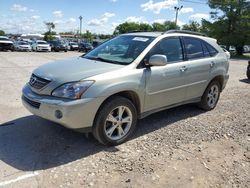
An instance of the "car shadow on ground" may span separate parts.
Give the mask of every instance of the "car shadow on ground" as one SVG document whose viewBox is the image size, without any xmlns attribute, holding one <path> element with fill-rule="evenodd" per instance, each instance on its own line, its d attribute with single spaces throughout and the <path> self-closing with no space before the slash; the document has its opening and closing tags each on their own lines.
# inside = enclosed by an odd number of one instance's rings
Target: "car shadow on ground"
<svg viewBox="0 0 250 188">
<path fill-rule="evenodd" d="M 82 134 L 65 128 L 55 123 L 43 119 L 32 115 L 13 120 L 0 125 L 0 160 L 17 169 L 24 171 L 29 171 L 42 170 L 62 165 L 97 153 L 101 151 L 113 152 L 120 151 L 115 147 L 107 147 L 100 144 L 92 137 L 88 139 Z M 132 139 L 136 138 L 159 129 L 170 125 L 181 120 L 201 114 L 203 111 L 192 105 L 186 105 L 180 107 L 160 112 L 138 121 L 138 124 L 136 132 Z"/>
<path fill-rule="evenodd" d="M 242 80 L 238 80 L 241 82 L 250 84 L 250 79 L 240 79 Z"/>
</svg>

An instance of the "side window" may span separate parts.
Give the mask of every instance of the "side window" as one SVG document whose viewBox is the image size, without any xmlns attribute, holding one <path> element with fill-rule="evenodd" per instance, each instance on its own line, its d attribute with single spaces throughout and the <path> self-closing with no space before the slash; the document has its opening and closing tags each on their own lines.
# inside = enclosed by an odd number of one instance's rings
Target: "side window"
<svg viewBox="0 0 250 188">
<path fill-rule="evenodd" d="M 193 38 L 189 37 L 184 37 L 185 45 L 187 56 L 188 59 L 193 59 L 202 58 L 204 57 L 203 53 L 203 49 L 201 43 L 202 42 L 198 39 Z"/>
<path fill-rule="evenodd" d="M 207 43 L 205 43 L 206 46 L 210 54 L 210 56 L 215 56 L 218 52 L 216 49 L 209 44 Z"/>
<path fill-rule="evenodd" d="M 167 57 L 168 62 L 174 62 L 183 61 L 183 55 L 182 46 L 179 38 L 166 38 L 164 39 L 163 39 L 154 46 L 149 53 L 149 57 L 150 56 L 157 54 L 166 55 Z"/>
<path fill-rule="evenodd" d="M 210 54 L 206 45 L 203 41 L 202 43 L 202 45 L 204 56 L 205 57 L 210 57 Z"/>
</svg>

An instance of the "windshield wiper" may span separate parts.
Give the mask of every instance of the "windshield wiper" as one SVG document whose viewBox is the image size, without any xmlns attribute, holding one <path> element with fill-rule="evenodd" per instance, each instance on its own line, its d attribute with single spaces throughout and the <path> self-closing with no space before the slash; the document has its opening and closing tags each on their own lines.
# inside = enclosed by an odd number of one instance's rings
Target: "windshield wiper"
<svg viewBox="0 0 250 188">
<path fill-rule="evenodd" d="M 87 59 L 96 60 L 104 62 L 106 62 L 114 64 L 119 64 L 123 65 L 125 64 L 117 61 L 115 61 L 111 60 L 100 57 L 85 56 L 82 56 L 82 57 Z"/>
</svg>

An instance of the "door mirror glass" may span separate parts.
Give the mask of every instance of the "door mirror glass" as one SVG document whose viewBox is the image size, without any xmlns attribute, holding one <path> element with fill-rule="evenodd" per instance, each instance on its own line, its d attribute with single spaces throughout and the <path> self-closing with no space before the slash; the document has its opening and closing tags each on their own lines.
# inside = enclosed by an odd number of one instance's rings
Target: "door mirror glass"
<svg viewBox="0 0 250 188">
<path fill-rule="evenodd" d="M 153 66 L 163 66 L 167 65 L 167 59 L 166 55 L 161 55 L 158 54 L 151 56 L 149 60 L 148 65 Z"/>
</svg>

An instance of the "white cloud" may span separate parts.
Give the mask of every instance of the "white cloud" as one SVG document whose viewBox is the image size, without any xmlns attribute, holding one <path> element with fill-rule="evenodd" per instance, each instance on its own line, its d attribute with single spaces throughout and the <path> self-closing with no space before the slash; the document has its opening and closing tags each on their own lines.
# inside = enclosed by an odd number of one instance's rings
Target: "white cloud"
<svg viewBox="0 0 250 188">
<path fill-rule="evenodd" d="M 58 10 L 54 11 L 52 13 L 55 17 L 59 18 L 63 17 L 63 15 L 62 11 Z"/>
<path fill-rule="evenodd" d="M 31 16 L 32 21 L 33 20 L 36 20 L 40 18 L 40 16 L 36 15 L 35 15 Z"/>
<path fill-rule="evenodd" d="M 152 22 L 154 23 L 158 23 L 162 24 L 167 20 L 165 19 L 157 19 Z"/>
<path fill-rule="evenodd" d="M 189 13 L 194 12 L 194 9 L 190 7 L 185 7 L 187 8 L 182 8 L 180 11 L 181 14 Z"/>
<path fill-rule="evenodd" d="M 128 17 L 124 20 L 127 22 L 145 22 L 145 18 L 143 17 L 129 16 L 131 17 Z"/>
<path fill-rule="evenodd" d="M 70 18 L 65 22 L 69 23 L 73 23 L 76 22 L 76 19 L 74 18 Z"/>
<path fill-rule="evenodd" d="M 97 18 L 90 20 L 91 21 L 87 22 L 87 25 L 92 26 L 100 26 L 108 22 L 110 20 L 108 19 L 115 16 L 115 14 L 113 13 L 107 12 L 103 14 L 101 19 L 95 19 Z"/>
<path fill-rule="evenodd" d="M 147 3 L 141 4 L 141 9 L 142 7 L 143 11 L 151 11 L 155 13 L 155 14 L 159 14 L 163 9 L 168 9 L 172 7 L 173 6 L 178 4 L 178 0 L 166 0 L 154 3 L 154 1 L 153 0 L 149 0 Z"/>
<path fill-rule="evenodd" d="M 28 8 L 19 4 L 14 4 L 11 8 L 12 11 L 23 12 L 27 11 L 28 9 Z"/>
<path fill-rule="evenodd" d="M 114 3 L 118 1 L 116 0 L 109 0 Z"/>
<path fill-rule="evenodd" d="M 189 18 L 189 19 L 197 21 L 201 21 L 201 19 L 209 19 L 210 18 L 209 14 L 199 13 L 198 13 L 191 15 Z"/>
<path fill-rule="evenodd" d="M 107 12 L 103 14 L 103 16 L 108 18 L 113 17 L 116 15 L 113 13 Z"/>
<path fill-rule="evenodd" d="M 87 24 L 87 25 L 92 26 L 98 26 L 102 25 L 102 21 L 97 19 L 94 19 L 90 20 Z"/>
</svg>

